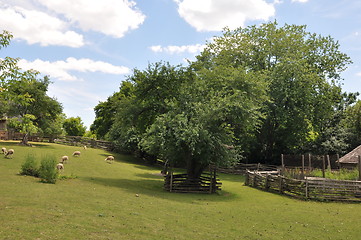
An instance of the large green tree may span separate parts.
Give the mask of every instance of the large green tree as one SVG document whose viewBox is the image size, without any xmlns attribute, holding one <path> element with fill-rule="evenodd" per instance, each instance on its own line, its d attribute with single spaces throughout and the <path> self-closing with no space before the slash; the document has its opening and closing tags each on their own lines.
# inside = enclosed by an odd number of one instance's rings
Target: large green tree
<svg viewBox="0 0 361 240">
<path fill-rule="evenodd" d="M 340 51 L 338 42 L 329 36 L 325 37 L 305 31 L 307 26 L 287 25 L 281 27 L 275 22 L 233 30 L 225 29 L 223 36 L 216 37 L 197 58 L 197 65 L 212 69 L 219 65 L 228 65 L 236 68 L 243 67 L 249 73 L 261 73 L 266 76 L 265 80 L 270 88 L 266 89 L 271 100 L 264 103 L 263 113 L 266 115 L 259 132 L 252 145 L 251 155 L 258 160 L 272 161 L 282 153 L 293 153 L 304 150 L 310 141 L 315 141 L 322 131 L 327 128 L 327 124 L 334 116 L 335 106 L 342 100 L 342 94 L 340 84 L 341 79 L 340 74 L 351 61 L 348 56 Z"/>
<path fill-rule="evenodd" d="M 193 69 L 161 63 L 151 65 L 144 71 L 135 70 L 132 76 L 127 80 L 133 85 L 133 94 L 122 101 L 118 109 L 118 113 L 111 131 L 111 135 L 120 146 L 133 150 L 137 149 L 146 154 L 160 158 L 174 164 L 186 167 L 189 178 L 198 178 L 203 170 L 211 164 L 218 165 L 226 165 L 238 160 L 243 146 L 239 143 L 257 128 L 261 116 L 260 109 L 261 104 L 266 100 L 265 92 L 266 86 L 265 81 L 257 81 L 265 76 L 261 74 L 247 74 L 246 69 L 227 66 L 226 64 L 211 70 L 200 67 L 196 73 Z"/>
<path fill-rule="evenodd" d="M 55 99 L 47 96 L 47 92 L 50 82 L 48 77 L 46 76 L 42 79 L 38 78 L 40 72 L 33 70 L 24 71 L 17 66 L 18 59 L 7 57 L 4 59 L 0 60 L 0 101 L 3 105 L 0 109 L 3 115 L 14 118 L 9 125 L 25 134 L 22 143 L 27 144 L 29 134 L 37 133 L 40 130 L 45 132 L 46 126 L 45 122 L 54 121 L 62 111 L 62 105 Z M 4 31 L 0 36 L 0 48 L 7 46 L 10 42 L 12 35 L 8 32 Z"/>
</svg>

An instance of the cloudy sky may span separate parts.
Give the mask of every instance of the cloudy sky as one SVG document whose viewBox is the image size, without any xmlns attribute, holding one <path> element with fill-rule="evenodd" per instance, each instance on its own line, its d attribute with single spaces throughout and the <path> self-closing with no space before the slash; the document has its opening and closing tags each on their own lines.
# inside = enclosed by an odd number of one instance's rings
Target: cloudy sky
<svg viewBox="0 0 361 240">
<path fill-rule="evenodd" d="M 90 126 L 94 119 L 94 107 L 118 90 L 121 82 L 136 68 L 142 70 L 149 64 L 162 60 L 175 64 L 186 64 L 186 59 L 192 60 L 203 48 L 205 43 L 213 37 L 221 35 L 221 30 L 226 26 L 233 28 L 277 20 L 280 25 L 287 24 L 307 25 L 307 30 L 326 36 L 330 35 L 340 43 L 342 51 L 346 53 L 352 58 L 353 62 L 344 74 L 344 91 L 361 92 L 361 1 L 357 0 L 60 0 L 0 0 L 0 31 L 9 30 L 14 36 L 10 46 L 0 51 L 0 58 L 7 56 L 20 58 L 19 65 L 24 69 L 36 69 L 45 75 L 49 75 L 53 83 L 49 89 L 49 96 L 54 97 L 63 104 L 64 111 L 68 117 L 80 116 L 86 125 Z"/>
</svg>

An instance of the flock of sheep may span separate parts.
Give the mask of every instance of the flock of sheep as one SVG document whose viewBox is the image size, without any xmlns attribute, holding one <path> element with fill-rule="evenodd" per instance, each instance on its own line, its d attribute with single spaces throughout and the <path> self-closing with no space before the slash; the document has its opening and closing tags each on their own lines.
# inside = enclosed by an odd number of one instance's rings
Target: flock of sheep
<svg viewBox="0 0 361 240">
<path fill-rule="evenodd" d="M 56 166 L 56 168 L 59 172 L 64 170 L 64 165 L 69 159 L 69 157 L 67 156 L 62 156 L 60 161 L 59 162 Z M 4 154 L 5 158 L 9 158 L 13 156 L 14 152 L 14 149 L 8 149 L 8 150 L 4 147 L 2 147 L 2 154 Z M 114 156 L 110 156 L 112 155 L 108 156 L 107 156 L 104 161 L 109 162 L 107 163 L 112 163 L 114 160 Z M 79 151 L 74 151 L 72 155 L 72 156 L 79 157 L 81 154 L 81 152 Z M 87 148 L 85 145 L 84 147 L 85 151 Z"/>
<path fill-rule="evenodd" d="M 14 153 L 14 149 L 10 149 L 8 150 L 4 147 L 2 147 L 2 152 L 5 156 L 7 158 L 13 157 L 12 156 Z"/>
</svg>

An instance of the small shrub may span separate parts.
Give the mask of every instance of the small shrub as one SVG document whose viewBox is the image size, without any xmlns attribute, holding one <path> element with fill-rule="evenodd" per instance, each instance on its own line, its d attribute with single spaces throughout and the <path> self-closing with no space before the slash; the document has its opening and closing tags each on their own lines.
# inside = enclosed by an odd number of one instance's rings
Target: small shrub
<svg viewBox="0 0 361 240">
<path fill-rule="evenodd" d="M 30 176 L 39 177 L 39 171 L 36 160 L 34 155 L 28 154 L 24 163 L 22 164 L 20 174 L 22 175 L 26 175 Z"/>
<path fill-rule="evenodd" d="M 56 168 L 57 162 L 55 157 L 53 156 L 46 156 L 42 158 L 41 164 L 39 170 L 39 176 L 42 180 L 43 182 L 55 184 L 58 177 L 58 172 Z"/>
</svg>

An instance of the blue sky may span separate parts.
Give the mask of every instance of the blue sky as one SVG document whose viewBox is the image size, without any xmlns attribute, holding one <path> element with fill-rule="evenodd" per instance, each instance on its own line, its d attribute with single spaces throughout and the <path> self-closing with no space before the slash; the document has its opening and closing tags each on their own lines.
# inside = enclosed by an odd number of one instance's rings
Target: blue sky
<svg viewBox="0 0 361 240">
<path fill-rule="evenodd" d="M 14 36 L 11 45 L 0 51 L 0 58 L 7 56 L 20 58 L 19 65 L 24 69 L 34 68 L 45 75 L 49 75 L 52 83 L 47 94 L 62 103 L 67 117 L 81 117 L 87 127 L 94 121 L 94 107 L 118 90 L 121 82 L 136 68 L 142 70 L 150 63 L 161 61 L 168 61 L 172 64 L 186 64 L 186 59 L 193 60 L 203 48 L 206 41 L 210 41 L 212 37 L 221 35 L 221 31 L 225 26 L 235 28 L 277 20 L 280 25 L 288 24 L 307 25 L 307 30 L 325 36 L 330 36 L 339 41 L 342 51 L 350 56 L 353 62 L 344 73 L 343 90 L 349 92 L 361 92 L 361 1 L 357 0 L 61 0 L 0 0 L 0 30 L 9 30 Z"/>
</svg>

